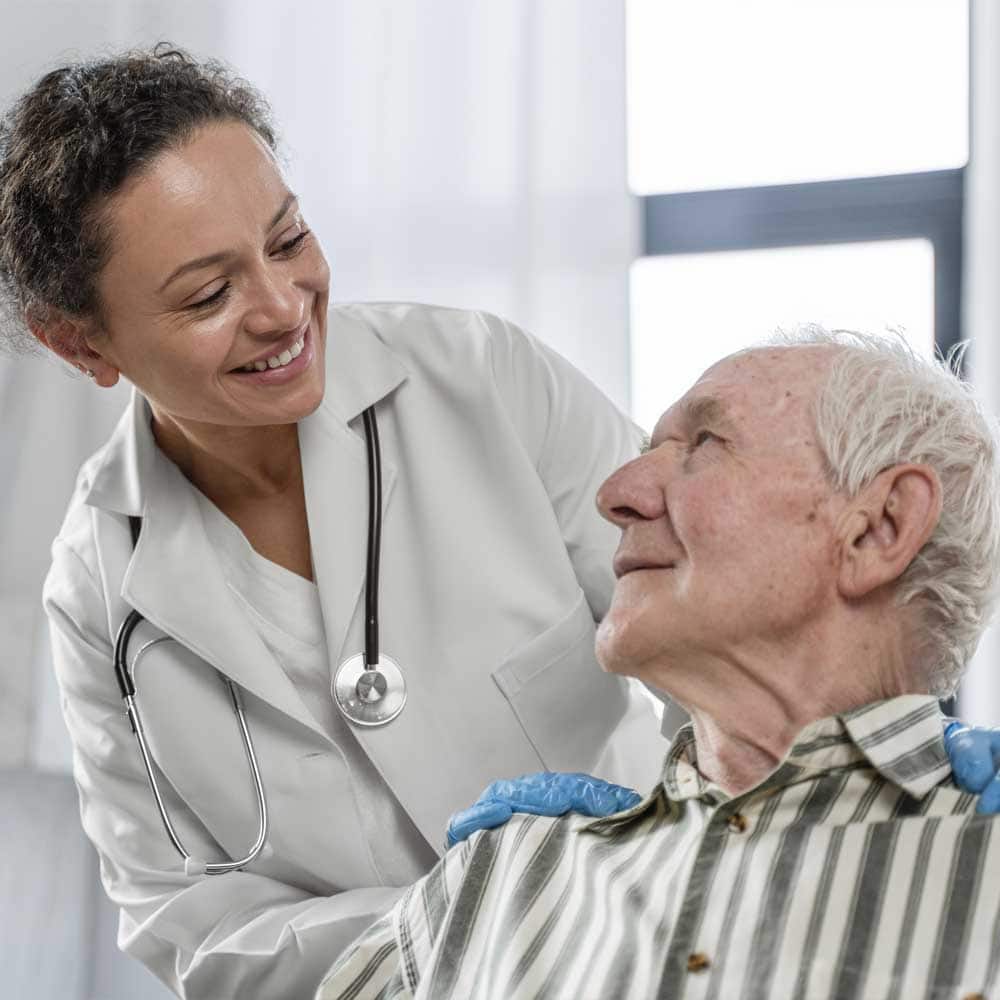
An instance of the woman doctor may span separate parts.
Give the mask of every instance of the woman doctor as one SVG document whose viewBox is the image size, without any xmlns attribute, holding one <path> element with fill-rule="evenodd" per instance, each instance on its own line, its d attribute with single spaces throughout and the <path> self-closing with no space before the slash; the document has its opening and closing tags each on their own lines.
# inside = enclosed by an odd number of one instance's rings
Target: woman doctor
<svg viewBox="0 0 1000 1000">
<path fill-rule="evenodd" d="M 641 435 L 595 388 L 559 357 L 510 324 L 487 314 L 404 304 L 330 306 L 328 263 L 276 161 L 274 134 L 260 95 L 217 65 L 196 63 L 182 53 L 159 51 L 64 67 L 47 74 L 8 114 L 0 132 L 0 278 L 11 310 L 39 341 L 104 388 L 126 376 L 135 390 L 112 439 L 84 465 L 57 540 L 44 592 L 86 831 L 98 850 L 105 888 L 121 910 L 119 942 L 182 997 L 309 997 L 338 952 L 435 862 L 448 816 L 494 777 L 550 769 L 585 770 L 630 783 L 626 760 L 655 768 L 661 755 L 654 722 L 593 659 L 593 631 L 609 600 L 614 532 L 594 511 L 596 485 L 636 452 Z M 372 578 L 377 584 L 378 658 L 394 701 L 381 726 L 358 696 L 336 698 L 340 664 L 363 671 Z M 114 646 L 132 609 L 141 615 L 125 656 L 164 807 L 187 862 L 166 834 L 116 680 Z M 240 870 L 206 875 L 205 863 L 245 858 L 262 828 L 255 774 L 259 774 L 268 823 L 265 848 Z M 257 771 L 251 769 L 233 698 L 244 713 Z M 377 577 L 369 544 L 374 522 L 381 527 Z M 375 522 L 368 508 L 380 479 Z"/>
<path fill-rule="evenodd" d="M 0 272 L 9 302 L 36 338 L 103 388 L 125 376 L 136 389 L 112 439 L 84 465 L 53 551 L 44 593 L 86 831 L 98 850 L 105 887 L 121 910 L 120 943 L 179 994 L 196 998 L 309 996 L 338 952 L 433 864 L 442 848 L 447 819 L 494 778 L 545 769 L 589 770 L 628 782 L 615 732 L 629 709 L 628 690 L 593 661 L 593 632 L 610 599 L 615 532 L 594 511 L 597 484 L 638 449 L 640 433 L 573 367 L 513 326 L 487 314 L 403 304 L 330 306 L 328 263 L 274 157 L 274 133 L 261 97 L 221 68 L 165 52 L 136 54 L 53 70 L 12 108 L 0 134 Z M 375 416 L 381 458 L 378 650 L 397 664 L 407 697 L 401 713 L 383 726 L 360 726 L 340 713 L 330 685 L 339 664 L 363 654 L 370 522 L 366 410 Z M 186 865 L 164 830 L 112 666 L 116 635 L 133 608 L 144 617 L 127 644 L 136 701 L 167 813 L 191 861 Z M 269 823 L 266 848 L 240 872 L 206 876 L 198 863 L 244 858 L 259 831 L 258 799 L 226 678 L 238 690 L 261 779 Z M 628 755 L 654 772 L 662 751 L 650 708 L 644 746 Z"/>
</svg>

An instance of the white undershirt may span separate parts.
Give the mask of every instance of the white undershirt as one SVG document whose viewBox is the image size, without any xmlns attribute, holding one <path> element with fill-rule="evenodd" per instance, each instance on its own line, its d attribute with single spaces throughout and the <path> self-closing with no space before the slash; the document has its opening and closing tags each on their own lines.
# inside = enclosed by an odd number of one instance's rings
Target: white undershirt
<svg viewBox="0 0 1000 1000">
<path fill-rule="evenodd" d="M 229 587 L 279 666 L 284 670 L 317 723 L 342 752 L 347 763 L 361 814 L 362 829 L 358 834 L 368 839 L 374 861 L 386 885 L 403 887 L 419 879 L 438 858 L 399 803 L 354 736 L 350 726 L 337 709 L 332 696 L 332 665 L 329 660 L 318 589 L 314 583 L 257 554 L 240 528 L 199 492 L 199 501 L 207 533 L 220 560 Z"/>
</svg>

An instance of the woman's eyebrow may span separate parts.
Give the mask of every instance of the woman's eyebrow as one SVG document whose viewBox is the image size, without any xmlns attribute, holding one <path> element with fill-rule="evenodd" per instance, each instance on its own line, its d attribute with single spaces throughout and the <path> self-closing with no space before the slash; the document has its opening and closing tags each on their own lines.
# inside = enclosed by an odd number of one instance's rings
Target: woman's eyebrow
<svg viewBox="0 0 1000 1000">
<path fill-rule="evenodd" d="M 158 290 L 161 293 L 176 279 L 189 272 L 220 263 L 233 256 L 231 252 L 223 251 L 191 260 L 181 265 L 175 269 Z M 279 208 L 268 224 L 267 230 L 272 229 L 285 215 L 293 203 L 297 202 L 297 196 L 293 193 L 289 192 Z"/>
<path fill-rule="evenodd" d="M 289 192 L 282 204 L 270 222 L 267 228 L 270 229 L 276 225 L 286 213 L 293 203 L 297 201 L 297 195 L 291 192 Z"/>
</svg>

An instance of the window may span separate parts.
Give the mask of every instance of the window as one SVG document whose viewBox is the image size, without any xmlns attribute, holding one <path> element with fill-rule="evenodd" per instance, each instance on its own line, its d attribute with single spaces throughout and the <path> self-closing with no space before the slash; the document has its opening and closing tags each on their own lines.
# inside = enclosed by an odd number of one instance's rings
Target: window
<svg viewBox="0 0 1000 1000">
<path fill-rule="evenodd" d="M 933 248 L 929 239 L 909 239 L 864 243 L 790 247 L 648 257 L 636 262 L 631 275 L 633 416 L 640 425 L 650 430 L 669 401 L 679 398 L 712 362 L 768 335 L 776 326 L 794 327 L 804 317 L 832 328 L 871 329 L 900 328 L 914 345 L 929 355 L 934 351 Z"/>
<path fill-rule="evenodd" d="M 871 330 L 899 329 L 918 346 L 946 351 L 960 338 L 963 169 L 968 157 L 968 6 L 958 0 L 723 0 L 701 5 L 671 0 L 628 0 L 629 174 L 633 189 L 642 196 L 645 256 L 632 267 L 632 393 L 634 417 L 645 427 L 713 361 L 763 337 L 776 326 L 812 321 Z"/>
</svg>

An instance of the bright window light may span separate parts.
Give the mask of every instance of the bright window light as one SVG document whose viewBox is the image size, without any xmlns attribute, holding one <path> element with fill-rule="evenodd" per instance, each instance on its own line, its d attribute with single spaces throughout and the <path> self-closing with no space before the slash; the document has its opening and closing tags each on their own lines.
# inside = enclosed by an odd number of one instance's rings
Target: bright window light
<svg viewBox="0 0 1000 1000">
<path fill-rule="evenodd" d="M 966 0 L 718 0 L 629 0 L 627 10 L 629 171 L 631 188 L 639 194 L 691 191 L 915 172 L 963 166 L 968 160 L 968 7 Z"/>
<path fill-rule="evenodd" d="M 685 392 L 715 361 L 767 337 L 777 327 L 790 328 L 809 321 L 829 327 L 884 333 L 898 329 L 914 347 L 930 357 L 934 349 L 934 248 L 928 240 L 909 239 L 832 245 L 649 257 L 638 260 L 631 268 L 631 312 L 632 416 L 640 426 L 651 431 L 662 412 Z"/>
</svg>

